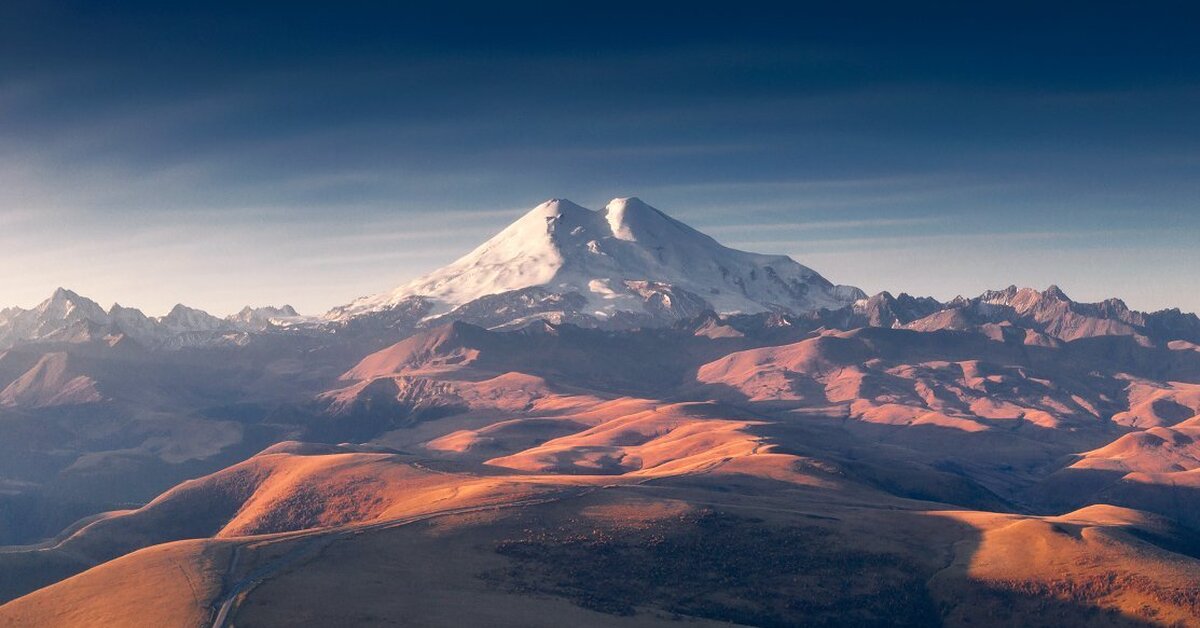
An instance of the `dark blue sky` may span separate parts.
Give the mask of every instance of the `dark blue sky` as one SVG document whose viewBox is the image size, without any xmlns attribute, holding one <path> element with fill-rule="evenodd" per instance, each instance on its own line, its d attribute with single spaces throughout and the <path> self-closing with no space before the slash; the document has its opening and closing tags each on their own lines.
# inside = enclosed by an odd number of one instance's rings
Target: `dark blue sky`
<svg viewBox="0 0 1200 628">
<path fill-rule="evenodd" d="M 838 282 L 945 297 L 1008 285 L 1058 283 L 1075 299 L 1125 296 L 1135 308 L 1200 307 L 1200 21 L 1186 3 L 1076 3 L 970 6 L 853 3 L 776 8 L 744 2 L 718 8 L 610 3 L 584 8 L 553 3 L 412 9 L 376 3 L 63 3 L 7 1 L 0 10 L 0 305 L 31 305 L 59 285 L 160 313 L 179 300 L 224 313 L 245 303 L 290 302 L 311 313 L 392 286 L 453 259 L 545 197 L 566 197 L 595 208 L 614 196 L 636 195 L 737 248 L 789 254 Z"/>
</svg>

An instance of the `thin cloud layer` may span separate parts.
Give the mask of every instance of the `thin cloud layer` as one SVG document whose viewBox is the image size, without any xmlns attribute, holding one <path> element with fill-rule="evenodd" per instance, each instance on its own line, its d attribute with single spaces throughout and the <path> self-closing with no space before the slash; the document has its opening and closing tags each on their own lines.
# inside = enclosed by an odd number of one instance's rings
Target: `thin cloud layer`
<svg viewBox="0 0 1200 628">
<path fill-rule="evenodd" d="M 614 196 L 637 195 L 729 243 L 791 252 L 837 281 L 887 288 L 905 268 L 894 257 L 904 251 L 987 268 L 1019 267 L 1030 252 L 1006 246 L 1007 233 L 1044 233 L 1043 250 L 1104 250 L 1123 263 L 1089 279 L 1092 263 L 1067 255 L 1028 274 L 1034 286 L 1072 275 L 1086 294 L 1127 296 L 1137 307 L 1200 309 L 1185 234 L 1200 233 L 1200 49 L 1180 21 L 1153 21 L 1131 9 L 1042 10 L 1037 18 L 984 9 L 875 6 L 871 22 L 834 9 L 774 13 L 566 8 L 486 8 L 449 15 L 437 10 L 298 5 L 275 9 L 131 5 L 104 11 L 15 2 L 0 10 L 0 262 L 0 304 L 32 305 L 59 284 L 159 312 L 185 297 L 216 312 L 230 312 L 248 302 L 289 301 L 310 313 L 383 288 L 450 261 L 548 196 L 567 197 L 594 208 Z M 909 285 L 936 295 L 977 291 L 978 282 L 947 274 L 926 283 L 914 267 Z"/>
</svg>

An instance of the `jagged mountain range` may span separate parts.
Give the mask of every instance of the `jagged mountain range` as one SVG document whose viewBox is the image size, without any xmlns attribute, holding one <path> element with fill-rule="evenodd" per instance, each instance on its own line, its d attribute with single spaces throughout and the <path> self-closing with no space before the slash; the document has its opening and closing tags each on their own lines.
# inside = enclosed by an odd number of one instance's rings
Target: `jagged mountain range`
<svg viewBox="0 0 1200 628">
<path fill-rule="evenodd" d="M 165 316 L 149 317 L 137 309 L 113 305 L 107 312 L 92 300 L 61 288 L 34 309 L 11 308 L 0 311 L 0 349 L 27 342 L 135 341 L 147 347 L 167 349 L 244 342 L 250 334 L 269 332 L 317 333 L 354 331 L 398 336 L 456 320 L 496 329 L 519 327 L 535 320 L 612 329 L 670 325 L 711 312 L 723 316 L 769 313 L 814 317 L 840 327 L 868 325 L 924 330 L 976 328 L 986 324 L 1010 323 L 1062 340 L 1101 335 L 1133 335 L 1159 341 L 1179 340 L 1200 343 L 1200 318 L 1173 308 L 1151 313 L 1136 312 L 1115 298 L 1098 303 L 1078 303 L 1053 286 L 1044 291 L 1013 286 L 971 298 L 959 297 L 949 301 L 884 292 L 869 297 L 856 287 L 837 285 L 786 256 L 758 255 L 728 248 L 636 198 L 618 198 L 597 212 L 559 198 L 542 203 L 458 261 L 396 289 L 336 307 L 321 317 L 301 317 L 291 306 L 247 308 L 223 319 L 180 304 Z"/>
<path fill-rule="evenodd" d="M 412 303 L 421 297 L 405 297 L 395 305 L 347 319 L 323 320 L 298 314 L 291 306 L 246 308 L 223 319 L 180 304 L 164 316 L 150 318 L 137 309 L 114 304 L 107 312 L 93 301 L 63 288 L 33 309 L 8 308 L 0 311 L 0 350 L 24 343 L 69 343 L 134 341 L 146 348 L 170 349 L 243 343 L 254 334 L 322 333 L 335 332 L 369 322 L 393 332 L 433 328 L 450 321 L 462 321 L 492 329 L 516 328 L 538 320 L 612 329 L 674 325 L 702 318 L 735 320 L 756 315 L 718 312 L 701 299 L 681 306 L 671 285 L 661 284 L 654 290 L 661 308 L 638 317 L 630 314 L 617 326 L 612 316 L 594 317 L 582 311 L 563 308 L 573 294 L 548 294 L 536 288 L 483 296 L 442 315 L 430 315 L 430 308 Z M 1082 303 L 1069 299 L 1056 285 L 1042 291 L 1011 286 L 971 298 L 959 297 L 949 301 L 884 292 L 838 307 L 803 310 L 777 309 L 765 314 L 782 318 L 801 318 L 841 328 L 864 326 L 902 328 L 922 331 L 979 329 L 983 325 L 1009 324 L 1060 340 L 1109 335 L 1125 335 L 1163 342 L 1178 340 L 1200 344 L 1200 321 L 1195 314 L 1169 309 L 1146 313 L 1128 308 L 1120 299 L 1113 298 L 1097 303 Z"/>
<path fill-rule="evenodd" d="M 12 307 L 0 311 L 0 349 L 31 342 L 62 343 L 76 343 L 102 341 L 113 343 L 132 340 L 148 348 L 172 349 L 193 346 L 234 343 L 239 342 L 245 334 L 264 331 L 271 327 L 301 319 L 292 306 L 247 308 L 226 318 L 219 318 L 201 310 L 178 304 L 166 316 L 148 317 L 141 310 L 114 304 L 106 311 L 96 302 L 67 289 L 59 288 L 47 299 L 32 309 Z"/>
<path fill-rule="evenodd" d="M 1058 287 L 1053 285 L 1043 291 L 1013 286 L 997 291 L 988 291 L 975 298 L 958 297 L 945 303 L 927 297 L 921 298 L 903 294 L 896 296 L 884 291 L 849 308 L 859 320 L 850 320 L 848 324 L 893 327 L 925 331 L 944 329 L 966 330 L 978 328 L 983 325 L 1005 323 L 1038 332 L 1052 338 L 1066 341 L 1103 335 L 1128 335 L 1161 342 L 1176 340 L 1200 343 L 1200 317 L 1173 308 L 1150 313 L 1131 310 L 1121 299 L 1113 298 L 1097 303 L 1083 303 L 1072 300 Z"/>
</svg>

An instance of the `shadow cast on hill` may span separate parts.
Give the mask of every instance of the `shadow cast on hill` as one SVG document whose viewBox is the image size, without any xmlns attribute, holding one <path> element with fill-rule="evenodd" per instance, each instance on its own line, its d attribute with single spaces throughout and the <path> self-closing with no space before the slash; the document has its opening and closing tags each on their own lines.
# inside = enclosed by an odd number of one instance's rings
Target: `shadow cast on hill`
<svg viewBox="0 0 1200 628">
<path fill-rule="evenodd" d="M 510 567 L 483 574 L 493 586 L 513 592 L 564 597 L 585 608 L 614 615 L 636 615 L 655 608 L 680 618 L 697 618 L 759 626 L 935 626 L 946 624 L 986 626 L 1154 626 L 1152 619 L 1129 616 L 1096 604 L 1107 591 L 1102 581 L 1067 581 L 1055 584 L 982 582 L 967 575 L 966 569 L 983 541 L 978 529 L 961 522 L 904 511 L 875 510 L 868 520 L 862 511 L 830 509 L 827 516 L 764 514 L 752 507 L 701 506 L 697 510 L 647 525 L 624 528 L 590 522 L 585 526 L 565 526 L 553 520 L 522 520 L 522 532 L 497 543 L 497 551 L 510 560 Z M 907 534 L 922 534 L 920 549 L 896 540 Z M 689 497 L 708 504 L 702 492 Z"/>
</svg>

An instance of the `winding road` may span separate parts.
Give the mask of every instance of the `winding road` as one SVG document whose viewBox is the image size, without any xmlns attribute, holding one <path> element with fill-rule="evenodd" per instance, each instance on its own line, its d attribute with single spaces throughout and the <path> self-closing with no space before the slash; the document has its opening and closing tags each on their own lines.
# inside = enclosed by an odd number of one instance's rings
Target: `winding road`
<svg viewBox="0 0 1200 628">
<path fill-rule="evenodd" d="M 314 557 L 334 542 L 365 533 L 399 527 L 440 517 L 550 503 L 570 497 L 579 497 L 596 489 L 589 487 L 565 495 L 561 494 L 552 497 L 534 498 L 506 503 L 458 508 L 417 515 L 371 524 L 334 529 L 313 530 L 261 543 L 279 543 L 300 540 L 300 544 L 285 554 L 258 567 L 241 579 L 226 586 L 213 605 L 216 610 L 212 624 L 212 628 L 226 628 L 238 604 L 252 590 L 266 580 L 289 567 Z M 240 544 L 235 547 L 226 572 L 228 579 L 236 572 L 244 546 Z"/>
</svg>

